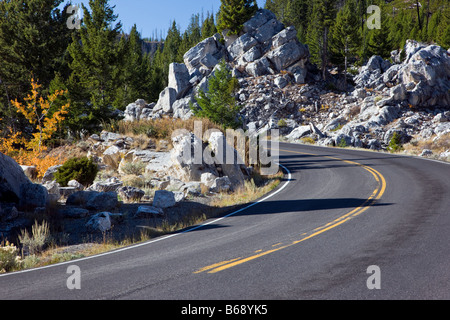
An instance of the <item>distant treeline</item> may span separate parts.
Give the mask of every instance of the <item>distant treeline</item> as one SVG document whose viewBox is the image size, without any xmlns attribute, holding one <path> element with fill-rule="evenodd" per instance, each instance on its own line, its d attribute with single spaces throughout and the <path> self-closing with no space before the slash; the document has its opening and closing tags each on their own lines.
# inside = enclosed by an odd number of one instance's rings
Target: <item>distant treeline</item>
<svg viewBox="0 0 450 320">
<path fill-rule="evenodd" d="M 363 64 L 371 55 L 379 55 L 385 58 L 390 58 L 391 51 L 402 49 L 407 39 L 412 39 L 424 42 L 437 44 L 445 48 L 450 48 L 450 2 L 446 0 L 393 0 L 389 1 L 375 0 L 267 0 L 265 7 L 273 11 L 282 22 L 287 25 L 294 25 L 298 32 L 298 39 L 309 46 L 311 53 L 311 61 L 323 68 L 329 65 L 343 66 L 345 61 Z M 369 29 L 368 26 L 379 12 L 380 20 L 379 29 Z M 373 5 L 378 7 L 379 11 L 367 10 Z"/>
</svg>

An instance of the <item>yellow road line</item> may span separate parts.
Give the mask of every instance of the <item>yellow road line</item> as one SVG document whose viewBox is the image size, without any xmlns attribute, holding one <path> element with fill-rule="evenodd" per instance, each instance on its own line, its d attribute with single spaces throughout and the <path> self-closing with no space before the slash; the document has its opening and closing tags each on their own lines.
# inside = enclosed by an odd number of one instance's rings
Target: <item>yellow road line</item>
<svg viewBox="0 0 450 320">
<path fill-rule="evenodd" d="M 276 248 L 263 252 L 260 250 L 255 251 L 257 254 L 244 258 L 238 258 L 231 260 L 221 262 L 202 268 L 194 273 L 201 273 L 207 271 L 210 273 L 216 273 L 233 267 L 256 259 L 275 252 L 282 250 L 302 242 L 312 238 L 337 227 L 368 210 L 374 203 L 382 197 L 385 192 L 387 184 L 383 175 L 373 168 L 353 161 L 340 159 L 338 158 L 327 156 L 322 156 L 330 159 L 342 161 L 350 164 L 360 166 L 372 174 L 378 185 L 369 198 L 360 206 L 338 218 L 324 225 L 313 230 L 310 234 L 306 233 L 302 234 L 303 238 L 292 242 L 292 243 L 282 246 L 282 242 L 272 246 Z M 286 150 L 278 150 L 284 152 L 317 156 L 317 155 Z"/>
<path fill-rule="evenodd" d="M 195 273 L 199 273 L 210 270 L 223 265 L 226 264 L 230 263 L 237 260 L 238 260 L 242 258 L 238 258 L 234 259 L 217 263 L 203 268 L 195 272 Z"/>
</svg>

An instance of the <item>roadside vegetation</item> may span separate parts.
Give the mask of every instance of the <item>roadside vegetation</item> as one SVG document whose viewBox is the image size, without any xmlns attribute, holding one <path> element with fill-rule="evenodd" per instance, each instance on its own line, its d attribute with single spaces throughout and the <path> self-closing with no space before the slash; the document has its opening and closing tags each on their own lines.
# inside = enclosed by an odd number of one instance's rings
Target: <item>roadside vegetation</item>
<svg viewBox="0 0 450 320">
<path fill-rule="evenodd" d="M 232 193 L 221 193 L 210 198 L 209 205 L 198 209 L 194 209 L 177 221 L 163 220 L 159 227 L 142 227 L 138 230 L 130 230 L 129 235 L 119 240 L 114 235 L 114 229 L 103 233 L 99 242 L 87 236 L 82 243 L 70 246 L 66 245 L 68 235 L 60 230 L 61 226 L 57 216 L 51 212 L 42 215 L 35 222 L 30 230 L 22 229 L 18 238 L 20 242 L 16 245 L 3 240 L 0 244 L 0 273 L 10 272 L 39 267 L 95 255 L 140 243 L 168 234 L 182 230 L 200 224 L 209 219 L 214 218 L 233 211 L 262 197 L 276 188 L 282 181 L 284 176 L 282 172 L 268 177 L 264 177 L 255 172 L 250 180 L 245 182 L 243 187 Z M 203 197 L 209 197 L 205 193 Z"/>
</svg>

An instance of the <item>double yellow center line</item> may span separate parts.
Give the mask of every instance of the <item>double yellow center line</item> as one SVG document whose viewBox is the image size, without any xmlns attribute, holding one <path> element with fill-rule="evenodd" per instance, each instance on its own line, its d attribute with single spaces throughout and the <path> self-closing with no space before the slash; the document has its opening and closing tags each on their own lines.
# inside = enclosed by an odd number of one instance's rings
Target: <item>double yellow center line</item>
<svg viewBox="0 0 450 320">
<path fill-rule="evenodd" d="M 370 197 L 360 206 L 330 222 L 307 233 L 303 233 L 300 239 L 296 240 L 284 245 L 281 242 L 271 247 L 274 248 L 266 251 L 257 250 L 254 255 L 245 258 L 241 257 L 213 264 L 200 269 L 195 272 L 196 274 L 206 272 L 213 274 L 262 257 L 298 244 L 339 226 L 368 210 L 378 200 L 382 197 L 386 189 L 386 181 L 382 174 L 373 168 L 356 162 L 328 156 L 323 156 L 324 158 L 328 158 L 334 160 L 342 161 L 349 164 L 361 167 L 372 174 L 377 183 L 377 188 L 372 193 Z M 318 156 L 314 154 L 304 153 L 286 150 L 278 150 L 285 152 L 305 155 Z"/>
</svg>

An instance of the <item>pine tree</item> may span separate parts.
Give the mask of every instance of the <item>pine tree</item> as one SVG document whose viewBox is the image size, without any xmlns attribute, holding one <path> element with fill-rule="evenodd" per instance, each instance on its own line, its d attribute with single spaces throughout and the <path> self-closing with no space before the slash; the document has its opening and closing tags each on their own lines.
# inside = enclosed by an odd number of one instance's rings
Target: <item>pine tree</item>
<svg viewBox="0 0 450 320">
<path fill-rule="evenodd" d="M 89 0 L 90 11 L 82 4 L 84 15 L 82 28 L 73 36 L 73 40 L 68 49 L 71 57 L 70 67 L 72 72 L 68 85 L 72 100 L 76 103 L 76 107 L 72 109 L 71 119 L 73 120 L 72 125 L 76 131 L 82 129 L 94 130 L 104 120 L 109 120 L 114 106 L 117 91 L 120 84 L 120 71 L 124 53 L 119 45 L 118 39 L 122 26 L 120 22 L 115 24 L 118 16 L 114 14 L 114 7 L 109 6 L 108 0 Z"/>
<path fill-rule="evenodd" d="M 234 94 L 238 85 L 236 80 L 228 69 L 225 61 L 221 60 L 219 66 L 216 70 L 214 75 L 209 79 L 208 88 L 208 92 L 200 91 L 196 99 L 200 109 L 190 106 L 196 116 L 207 118 L 217 124 L 234 129 L 238 128 L 241 124 L 238 118 L 238 114 L 240 107 L 236 102 Z"/>
<path fill-rule="evenodd" d="M 254 15 L 258 8 L 256 0 L 221 0 L 221 6 L 219 14 L 218 31 L 221 33 L 226 30 L 229 30 L 228 34 L 240 34 L 243 28 L 243 24 L 247 21 Z"/>
<path fill-rule="evenodd" d="M 332 54 L 332 62 L 336 63 L 340 65 L 344 64 L 345 73 L 346 72 L 349 60 L 357 55 L 361 44 L 361 38 L 359 30 L 359 18 L 356 9 L 356 4 L 354 0 L 348 0 L 342 9 L 338 12 L 335 24 L 333 25 L 331 35 L 331 41 L 330 50 Z"/>
<path fill-rule="evenodd" d="M 334 22 L 336 14 L 336 0 L 314 0 L 310 9 L 310 18 L 306 37 L 306 41 L 310 48 L 311 57 L 313 62 L 320 65 L 322 72 L 322 78 L 326 80 L 326 71 L 329 61 L 329 46 L 330 30 Z"/>
<path fill-rule="evenodd" d="M 202 28 L 200 22 L 200 15 L 196 14 L 191 17 L 191 21 L 186 30 L 183 34 L 181 38 L 180 44 L 178 50 L 178 55 L 177 60 L 182 61 L 185 53 L 192 47 L 198 43 L 202 40 Z"/>
<path fill-rule="evenodd" d="M 120 75 L 120 86 L 117 92 L 115 105 L 124 107 L 140 98 L 147 100 L 150 98 L 150 66 L 151 64 L 149 55 L 143 53 L 143 41 L 137 29 L 136 25 L 134 25 L 131 30 L 129 36 L 123 35 L 120 41 L 119 47 L 120 47 L 119 51 L 124 52 Z"/>
<path fill-rule="evenodd" d="M 436 29 L 436 43 L 444 48 L 450 48 L 450 6 L 448 3 L 443 10 L 442 12 L 442 16 L 440 17 L 440 21 Z"/>
<path fill-rule="evenodd" d="M 375 55 L 381 56 L 381 57 L 386 59 L 390 57 L 390 53 L 394 48 L 391 41 L 390 36 L 390 26 L 392 23 L 388 14 L 387 13 L 387 7 L 380 2 L 381 12 L 381 29 L 376 29 L 368 30 L 367 47 L 367 54 L 366 58 Z"/>
<path fill-rule="evenodd" d="M 168 84 L 169 67 L 172 62 L 183 63 L 183 40 L 178 27 L 176 21 L 173 21 L 171 27 L 168 31 L 166 39 L 165 39 L 163 48 L 159 56 L 154 58 L 154 68 L 156 68 L 155 73 L 161 77 L 155 80 L 161 82 L 162 86 L 161 92 Z"/>
<path fill-rule="evenodd" d="M 164 79 L 162 73 L 163 75 L 163 65 L 164 65 L 162 52 L 163 52 L 162 44 L 161 42 L 151 61 L 150 72 L 150 85 L 149 83 L 151 89 L 149 93 L 150 95 L 149 101 L 155 102 L 158 100 L 160 92 L 165 88 L 165 83 L 168 83 L 168 79 Z"/>
<path fill-rule="evenodd" d="M 202 39 L 205 39 L 212 36 L 217 33 L 217 28 L 215 22 L 214 16 L 211 12 L 211 14 L 208 13 L 208 15 L 204 22 L 203 22 L 201 30 Z"/>
<path fill-rule="evenodd" d="M 286 3 L 285 17 L 285 21 L 282 22 L 287 25 L 292 25 L 296 28 L 298 37 L 301 42 L 305 42 L 306 38 L 306 32 L 308 24 L 308 18 L 309 0 L 291 0 Z"/>
</svg>

